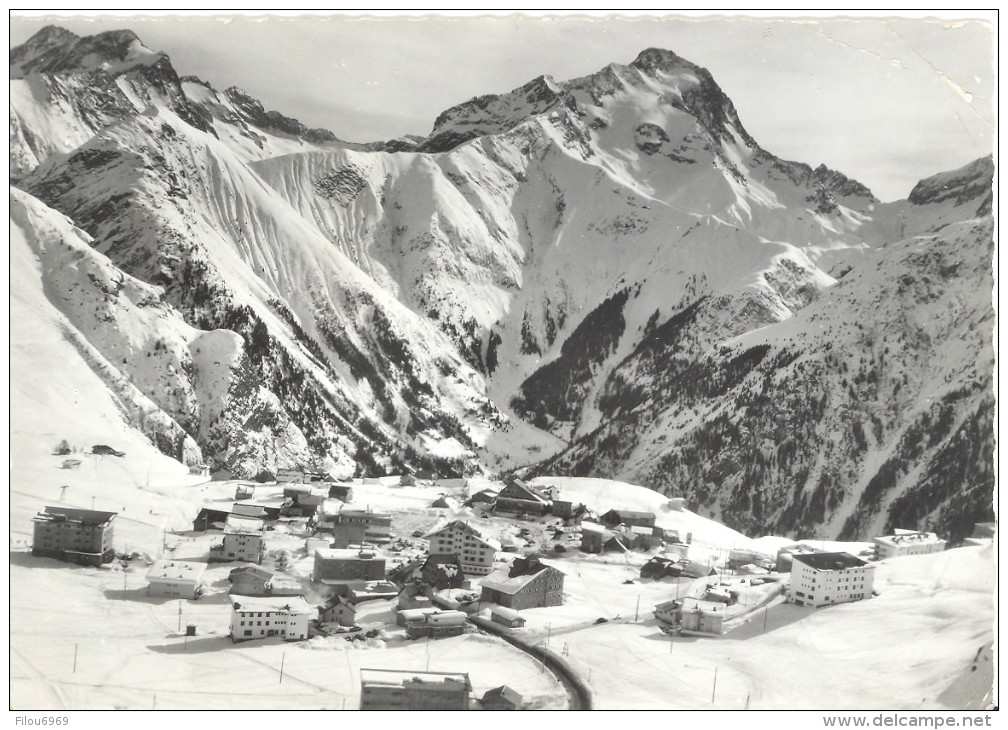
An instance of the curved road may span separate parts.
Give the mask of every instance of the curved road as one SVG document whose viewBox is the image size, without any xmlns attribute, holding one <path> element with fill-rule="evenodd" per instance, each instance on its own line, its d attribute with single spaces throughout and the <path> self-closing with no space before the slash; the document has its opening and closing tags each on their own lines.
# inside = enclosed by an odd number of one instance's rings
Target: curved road
<svg viewBox="0 0 1008 730">
<path fill-rule="evenodd" d="M 569 698 L 569 710 L 593 710 L 592 695 L 590 689 L 567 661 L 547 648 L 528 642 L 523 638 L 515 635 L 500 625 L 477 615 L 469 614 L 467 620 L 483 632 L 496 636 L 529 655 L 544 665 L 558 680 L 564 686 Z M 456 603 L 450 602 L 435 594 L 431 599 L 434 604 L 446 609 L 455 610 L 465 610 Z"/>
</svg>

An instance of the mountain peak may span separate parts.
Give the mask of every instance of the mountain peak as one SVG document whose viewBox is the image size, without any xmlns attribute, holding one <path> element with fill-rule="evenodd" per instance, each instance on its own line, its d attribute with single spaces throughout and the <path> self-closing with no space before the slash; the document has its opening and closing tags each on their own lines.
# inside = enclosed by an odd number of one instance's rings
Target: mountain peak
<svg viewBox="0 0 1008 730">
<path fill-rule="evenodd" d="M 642 51 L 630 65 L 642 71 L 667 70 L 684 67 L 695 68 L 695 65 L 686 60 L 669 50 L 651 47 Z"/>
<path fill-rule="evenodd" d="M 138 66 L 149 67 L 168 58 L 165 54 L 152 51 L 144 45 L 133 31 L 126 29 L 106 31 L 95 35 L 82 37 L 57 26 L 46 26 L 24 43 L 10 51 L 11 74 L 36 72 L 58 74 L 102 69 L 116 76 Z"/>
</svg>

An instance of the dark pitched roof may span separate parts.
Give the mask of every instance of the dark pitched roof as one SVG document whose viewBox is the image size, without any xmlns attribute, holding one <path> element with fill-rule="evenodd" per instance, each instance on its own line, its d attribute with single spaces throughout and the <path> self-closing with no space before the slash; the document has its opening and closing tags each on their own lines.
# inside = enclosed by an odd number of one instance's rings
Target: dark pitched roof
<svg viewBox="0 0 1008 730">
<path fill-rule="evenodd" d="M 848 553 L 842 552 L 823 552 L 819 553 L 795 553 L 792 560 L 801 562 L 817 570 L 835 570 L 865 566 L 866 562 Z"/>
<path fill-rule="evenodd" d="M 518 481 L 510 483 L 499 492 L 498 498 L 525 500 L 540 503 L 546 502 L 542 497 L 529 489 Z"/>
<path fill-rule="evenodd" d="M 618 509 L 612 509 L 603 516 L 613 515 L 624 521 L 628 519 L 654 519 L 656 515 L 652 512 L 638 511 Z"/>
<path fill-rule="evenodd" d="M 495 699 L 502 698 L 508 701 L 516 707 L 521 705 L 523 698 L 519 693 L 506 685 L 502 685 L 489 690 L 483 695 L 482 700 L 484 702 Z"/>
</svg>

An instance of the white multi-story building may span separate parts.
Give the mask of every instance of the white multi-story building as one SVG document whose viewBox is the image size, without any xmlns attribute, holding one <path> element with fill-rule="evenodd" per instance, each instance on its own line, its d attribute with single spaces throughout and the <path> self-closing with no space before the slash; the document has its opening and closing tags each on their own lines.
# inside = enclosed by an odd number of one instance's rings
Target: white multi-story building
<svg viewBox="0 0 1008 730">
<path fill-rule="evenodd" d="M 315 613 L 302 596 L 261 597 L 241 596 L 232 596 L 231 637 L 234 642 L 277 636 L 287 640 L 300 640 L 308 638 L 309 621 Z"/>
<path fill-rule="evenodd" d="M 147 591 L 149 595 L 193 599 L 197 597 L 205 567 L 204 563 L 195 562 L 158 560 L 152 565 L 147 574 L 148 586 Z"/>
<path fill-rule="evenodd" d="M 940 538 L 934 533 L 896 529 L 893 535 L 881 536 L 874 539 L 877 559 L 883 559 L 913 555 L 927 554 L 945 551 L 946 541 Z"/>
<path fill-rule="evenodd" d="M 222 561 L 245 561 L 259 564 L 265 551 L 264 536 L 265 525 L 262 519 L 231 514 L 226 520 L 222 544 L 211 549 L 211 558 Z"/>
<path fill-rule="evenodd" d="M 821 552 L 817 553 L 794 554 L 791 572 L 791 580 L 788 590 L 788 600 L 800 606 L 816 607 L 860 600 L 872 596 L 875 566 L 848 553 L 840 552 Z"/>
<path fill-rule="evenodd" d="M 430 540 L 429 555 L 444 554 L 457 555 L 463 571 L 466 575 L 488 575 L 493 569 L 495 556 L 502 546 L 497 540 L 484 538 L 479 530 L 460 520 L 456 520 L 425 536 Z"/>
</svg>

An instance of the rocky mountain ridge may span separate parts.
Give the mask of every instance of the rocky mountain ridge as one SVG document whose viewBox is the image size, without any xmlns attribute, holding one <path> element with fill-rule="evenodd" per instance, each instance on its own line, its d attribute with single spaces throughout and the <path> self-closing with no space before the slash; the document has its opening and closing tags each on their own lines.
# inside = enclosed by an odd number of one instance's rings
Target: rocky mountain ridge
<svg viewBox="0 0 1008 730">
<path fill-rule="evenodd" d="M 83 39 L 50 26 L 11 53 L 11 169 L 20 205 L 67 218 L 126 280 L 148 286 L 173 325 L 152 324 L 151 342 L 88 333 L 125 327 L 115 319 L 79 323 L 79 332 L 160 408 L 164 448 L 180 459 L 204 458 L 243 475 L 295 464 L 326 466 L 348 474 L 410 468 L 446 474 L 514 469 L 627 479 L 689 500 L 727 524 L 754 531 L 855 535 L 908 522 L 961 534 L 969 521 L 989 515 L 992 396 L 990 159 L 922 181 L 904 202 L 882 204 L 861 184 L 836 171 L 778 159 L 757 144 L 710 73 L 669 51 L 648 48 L 632 62 L 562 83 L 543 75 L 508 93 L 475 98 L 440 114 L 429 136 L 351 145 L 266 107 L 236 87 L 220 92 L 195 77 L 177 77 L 167 56 L 150 51 L 128 30 Z"/>
</svg>

